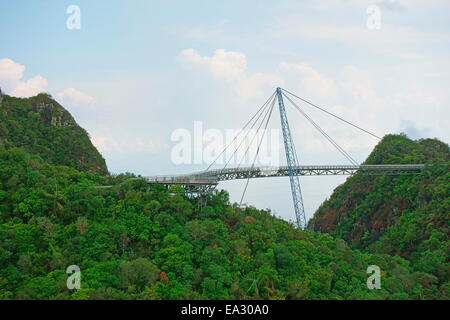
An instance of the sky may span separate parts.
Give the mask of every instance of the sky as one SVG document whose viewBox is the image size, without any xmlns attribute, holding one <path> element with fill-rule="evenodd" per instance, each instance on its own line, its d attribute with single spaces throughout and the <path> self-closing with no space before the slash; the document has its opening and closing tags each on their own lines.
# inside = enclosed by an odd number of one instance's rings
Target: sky
<svg viewBox="0 0 450 320">
<path fill-rule="evenodd" d="M 229 130 L 240 130 L 277 87 L 282 87 L 378 135 L 403 132 L 413 139 L 436 137 L 448 143 L 450 136 L 449 108 L 450 98 L 450 0 L 370 0 L 262 1 L 152 1 L 84 0 L 56 1 L 0 0 L 0 88 L 8 95 L 27 97 L 46 91 L 72 113 L 78 123 L 88 131 L 92 141 L 103 155 L 111 173 L 131 172 L 143 175 L 181 174 L 206 169 L 210 162 L 177 163 L 173 156 L 178 140 L 174 139 L 179 132 L 187 133 L 194 139 L 196 122 L 204 129 L 224 134 Z M 294 142 L 300 164 L 349 164 L 293 107 L 286 106 Z M 288 177 L 250 180 L 244 202 L 259 208 L 270 208 L 283 219 L 294 220 L 294 215 Z M 358 162 L 363 162 L 378 140 L 299 102 L 300 107 Z M 311 217 L 318 207 L 346 177 L 322 176 L 318 177 L 300 177 L 307 218 Z M 279 114 L 275 108 L 267 128 L 280 138 L 276 151 L 281 165 L 285 163 L 281 139 Z M 246 181 L 228 181 L 218 187 L 228 190 L 233 201 L 239 202 Z"/>
</svg>

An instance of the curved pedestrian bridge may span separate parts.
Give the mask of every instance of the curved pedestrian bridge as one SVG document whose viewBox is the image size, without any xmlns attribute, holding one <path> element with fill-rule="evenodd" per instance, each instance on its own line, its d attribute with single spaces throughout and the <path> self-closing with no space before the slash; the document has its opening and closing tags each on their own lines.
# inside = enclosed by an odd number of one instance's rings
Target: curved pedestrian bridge
<svg viewBox="0 0 450 320">
<path fill-rule="evenodd" d="M 290 172 L 288 166 L 281 166 L 279 167 L 249 167 L 220 169 L 216 170 L 201 171 L 189 174 L 154 176 L 143 177 L 148 183 L 159 184 L 186 184 L 215 185 L 222 181 L 242 179 L 257 178 L 278 177 L 289 176 Z M 293 168 L 293 174 L 297 176 L 341 175 L 352 175 L 357 173 L 373 175 L 384 174 L 395 175 L 416 173 L 423 169 L 424 164 L 405 164 L 403 165 L 307 165 L 297 166 Z"/>
</svg>

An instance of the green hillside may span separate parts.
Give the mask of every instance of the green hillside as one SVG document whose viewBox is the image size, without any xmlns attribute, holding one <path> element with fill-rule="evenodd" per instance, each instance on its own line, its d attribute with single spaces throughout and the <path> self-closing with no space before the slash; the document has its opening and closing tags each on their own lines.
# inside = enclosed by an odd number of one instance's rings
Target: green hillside
<svg viewBox="0 0 450 320">
<path fill-rule="evenodd" d="M 365 164 L 390 164 L 423 163 L 428 166 L 420 175 L 382 176 L 365 176 L 357 175 L 348 179 L 345 183 L 337 188 L 329 199 L 323 203 L 309 223 L 309 229 L 328 233 L 347 241 L 352 248 L 357 248 L 366 252 L 398 255 L 408 260 L 413 268 L 433 275 L 433 281 L 443 290 L 449 286 L 450 263 L 449 220 L 450 206 L 450 150 L 448 145 L 435 139 L 428 139 L 413 141 L 402 135 L 387 135 L 376 147 L 367 160 Z"/>
<path fill-rule="evenodd" d="M 181 189 L 148 184 L 140 180 L 131 180 L 132 174 L 113 176 L 105 175 L 104 161 L 89 141 L 86 132 L 77 126 L 70 115 L 45 94 L 28 99 L 18 99 L 6 96 L 2 106 L 0 158 L 0 299 L 445 299 L 449 297 L 448 270 L 445 259 L 448 255 L 448 176 L 447 169 L 441 165 L 427 169 L 423 176 L 381 177 L 353 177 L 336 191 L 335 195 L 321 207 L 311 227 L 328 233 L 298 230 L 292 225 L 272 215 L 270 211 L 249 207 L 243 208 L 231 203 L 225 190 L 206 197 L 206 205 L 201 206 L 199 199 L 186 198 Z M 367 162 L 390 161 L 419 162 L 448 160 L 448 146 L 436 141 L 413 142 L 403 137 L 389 136 L 377 148 Z M 81 268 L 81 290 L 68 290 L 66 268 L 75 264 Z M 369 290 L 366 284 L 370 264 L 381 267 L 381 289 Z M 376 224 L 370 222 L 372 212 L 381 212 Z M 356 205 L 360 200 L 373 198 L 363 207 Z M 424 149 L 406 154 L 416 144 Z M 401 225 L 405 227 L 390 230 L 387 225 Z M 94 188 L 101 185 L 114 185 L 109 189 Z M 350 195 L 347 185 L 357 185 Z M 395 211 L 395 215 L 386 215 L 388 210 Z M 325 219 L 328 215 L 342 218 Z"/>
<path fill-rule="evenodd" d="M 180 299 L 186 298 L 223 299 L 380 299 L 443 298 L 443 294 L 433 284 L 429 274 L 415 271 L 405 259 L 381 254 L 365 253 L 350 249 L 344 241 L 334 239 L 329 235 L 308 231 L 301 231 L 284 221 L 272 216 L 269 211 L 250 208 L 241 209 L 229 203 L 227 193 L 222 191 L 208 198 L 207 205 L 201 210 L 196 200 L 190 200 L 177 193 L 177 189 L 168 190 L 139 181 L 127 182 L 127 176 L 106 178 L 94 173 L 80 172 L 72 168 L 51 165 L 21 149 L 0 148 L 0 298 L 7 299 Z M 366 268 L 374 263 L 383 270 L 382 290 L 369 290 L 366 286 Z M 78 265 L 82 272 L 82 290 L 70 291 L 65 287 L 67 265 Z M 91 186 L 110 183 L 119 184 L 115 189 L 96 189 Z"/>
<path fill-rule="evenodd" d="M 77 124 L 69 112 L 47 94 L 43 93 L 30 98 L 17 98 L 5 95 L 0 106 L 0 145 L 7 147 L 21 147 L 33 154 L 39 155 L 47 161 L 53 164 L 70 166 L 79 170 L 87 170 L 99 172 L 103 174 L 107 173 L 105 161 L 101 155 L 92 144 L 86 131 Z"/>
</svg>

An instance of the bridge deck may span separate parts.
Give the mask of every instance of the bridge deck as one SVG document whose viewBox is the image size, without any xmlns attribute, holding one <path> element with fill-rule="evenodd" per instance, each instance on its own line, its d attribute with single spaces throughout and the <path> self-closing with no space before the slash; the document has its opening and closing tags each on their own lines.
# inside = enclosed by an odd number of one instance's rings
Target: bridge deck
<svg viewBox="0 0 450 320">
<path fill-rule="evenodd" d="M 287 165 L 279 167 L 254 167 L 232 168 L 206 171 L 202 171 L 190 174 L 178 175 L 157 176 L 143 177 L 149 183 L 192 185 L 196 184 L 209 185 L 217 185 L 219 181 L 253 178 L 278 177 L 289 176 Z M 423 169 L 424 164 L 407 164 L 405 165 L 304 165 L 295 167 L 295 173 L 300 176 L 329 175 L 352 175 L 356 173 L 367 174 L 402 174 L 415 173 Z"/>
</svg>

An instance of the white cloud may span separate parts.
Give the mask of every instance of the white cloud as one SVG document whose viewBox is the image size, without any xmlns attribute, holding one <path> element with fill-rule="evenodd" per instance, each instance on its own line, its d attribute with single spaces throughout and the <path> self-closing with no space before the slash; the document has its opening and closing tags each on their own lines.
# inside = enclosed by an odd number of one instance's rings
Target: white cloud
<svg viewBox="0 0 450 320">
<path fill-rule="evenodd" d="M 14 96 L 21 97 L 27 97 L 35 95 L 41 92 L 46 91 L 48 85 L 48 81 L 40 75 L 35 76 L 27 80 L 23 80 L 23 74 L 26 68 L 24 65 L 19 64 L 8 58 L 3 58 L 5 59 L 0 59 L 0 86 L 2 86 L 5 92 Z"/>
<path fill-rule="evenodd" d="M 65 100 L 71 103 L 78 105 L 83 105 L 90 106 L 96 101 L 93 97 L 73 88 L 68 88 L 63 91 L 57 94 L 56 96 L 61 99 Z"/>
<path fill-rule="evenodd" d="M 48 85 L 48 81 L 46 79 L 39 75 L 36 76 L 32 78 L 31 78 L 24 82 L 20 82 L 17 86 L 12 92 L 13 97 L 14 96 L 21 97 L 28 97 L 33 96 L 46 91 Z"/>
<path fill-rule="evenodd" d="M 369 102 L 374 102 L 377 98 L 377 96 L 374 87 L 373 89 L 372 77 L 371 73 L 367 71 L 352 65 L 349 65 L 344 68 L 343 72 L 343 76 L 342 87 L 349 93 L 351 97 L 358 101 Z"/>
<path fill-rule="evenodd" d="M 216 80 L 223 81 L 233 88 L 238 96 L 244 100 L 272 91 L 278 85 L 280 85 L 281 80 L 278 76 L 269 74 L 259 73 L 250 74 L 247 69 L 247 62 L 245 54 L 239 52 L 227 51 L 223 49 L 217 49 L 212 56 L 201 56 L 195 49 L 185 49 L 179 55 L 178 59 L 183 65 L 205 71 L 209 74 Z"/>
<path fill-rule="evenodd" d="M 223 81 L 231 87 L 242 97 L 248 98 L 266 94 L 272 91 L 278 86 L 287 85 L 289 88 L 296 89 L 312 96 L 318 96 L 325 99 L 334 99 L 338 93 L 338 88 L 334 81 L 319 72 L 309 65 L 304 63 L 297 63 L 281 62 L 275 72 L 267 73 L 258 72 L 252 73 L 248 71 L 246 55 L 240 52 L 227 51 L 223 49 L 217 49 L 212 56 L 203 56 L 193 49 L 186 49 L 179 54 L 178 59 L 182 64 L 191 68 L 205 72 L 215 80 Z"/>
<path fill-rule="evenodd" d="M 309 95 L 319 96 L 325 99 L 331 98 L 332 99 L 336 98 L 338 91 L 337 87 L 334 82 L 334 81 L 326 77 L 310 66 L 304 63 L 293 63 L 281 62 L 279 67 L 281 74 L 289 74 L 292 80 L 290 82 L 294 84 L 296 89 Z"/>
<path fill-rule="evenodd" d="M 28 97 L 36 95 L 42 92 L 46 92 L 49 84 L 47 80 L 40 75 L 37 75 L 28 79 L 23 79 L 23 75 L 26 69 L 24 65 L 17 63 L 11 59 L 5 58 L 0 60 L 0 86 L 5 93 L 17 97 Z M 64 100 L 64 102 L 70 105 L 71 104 L 78 106 L 90 106 L 95 102 L 94 98 L 74 88 L 68 88 L 56 94 L 57 98 Z"/>
<path fill-rule="evenodd" d="M 227 51 L 223 49 L 216 49 L 212 57 L 202 56 L 195 50 L 191 48 L 182 51 L 179 56 L 181 62 L 191 65 L 203 68 L 212 74 L 215 78 L 231 80 L 235 80 L 237 78 L 241 78 L 245 77 L 245 73 L 247 66 L 246 58 L 244 54 L 239 52 Z"/>
<path fill-rule="evenodd" d="M 314 96 L 319 96 L 325 99 L 335 98 L 338 92 L 337 87 L 334 82 L 310 66 L 304 63 L 295 63 L 281 62 L 278 69 L 274 72 L 270 73 L 265 73 L 259 72 L 251 73 L 248 71 L 246 55 L 240 52 L 227 51 L 223 49 L 217 49 L 212 56 L 203 56 L 193 49 L 186 49 L 181 52 L 178 59 L 183 65 L 205 72 L 211 76 L 215 80 L 223 81 L 235 91 L 237 95 L 245 100 L 254 97 L 264 95 L 272 91 L 278 86 L 282 86 L 288 83 L 290 88 L 295 88 Z"/>
<path fill-rule="evenodd" d="M 93 134 L 91 137 L 91 141 L 98 150 L 103 153 L 123 153 L 127 154 L 132 153 L 146 153 L 155 154 L 161 151 L 170 148 L 168 144 L 158 138 L 151 140 L 146 140 L 142 138 L 127 139 L 123 139 L 115 137 L 111 135 L 99 134 Z"/>
<path fill-rule="evenodd" d="M 10 91 L 15 88 L 20 81 L 22 77 L 25 70 L 25 66 L 16 63 L 12 60 L 7 58 L 3 58 L 5 59 L 0 59 L 0 82 L 5 89 Z"/>
</svg>

